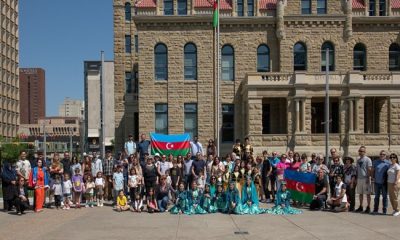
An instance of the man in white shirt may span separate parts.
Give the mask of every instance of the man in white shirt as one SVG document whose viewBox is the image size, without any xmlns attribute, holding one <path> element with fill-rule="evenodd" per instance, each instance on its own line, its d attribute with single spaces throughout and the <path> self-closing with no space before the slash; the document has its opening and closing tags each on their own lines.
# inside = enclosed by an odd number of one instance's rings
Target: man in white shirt
<svg viewBox="0 0 400 240">
<path fill-rule="evenodd" d="M 133 140 L 133 136 L 131 134 L 128 136 L 128 140 L 129 141 L 125 142 L 125 146 L 124 147 L 126 156 L 128 157 L 133 154 L 136 154 L 137 148 L 136 144 Z"/>
<path fill-rule="evenodd" d="M 26 159 L 26 153 L 25 151 L 21 151 L 20 154 L 20 159 L 17 161 L 16 166 L 16 170 L 19 177 L 22 177 L 26 179 L 26 180 L 30 178 L 29 177 L 31 170 L 31 165 L 29 161 L 29 160 Z"/>
<path fill-rule="evenodd" d="M 102 161 L 97 153 L 97 152 L 94 151 L 93 153 L 93 157 L 94 161 L 93 159 L 91 166 L 92 164 L 92 175 L 94 178 L 96 177 L 98 172 L 103 172 L 103 165 Z"/>
<path fill-rule="evenodd" d="M 193 141 L 191 143 L 190 141 L 191 149 L 191 153 L 193 159 L 200 151 L 201 155 L 203 155 L 203 149 L 202 145 L 198 140 L 198 136 L 195 136 Z"/>
</svg>

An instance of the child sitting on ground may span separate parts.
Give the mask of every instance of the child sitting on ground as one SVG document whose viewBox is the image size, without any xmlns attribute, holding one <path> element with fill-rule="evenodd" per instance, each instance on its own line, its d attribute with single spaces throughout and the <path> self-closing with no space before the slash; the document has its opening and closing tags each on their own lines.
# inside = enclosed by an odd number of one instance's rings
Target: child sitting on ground
<svg viewBox="0 0 400 240">
<path fill-rule="evenodd" d="M 125 211 L 129 210 L 129 207 L 127 199 L 125 195 L 124 194 L 123 190 L 121 190 L 120 189 L 119 194 L 117 198 L 117 203 L 116 210 L 119 212 Z"/>
</svg>

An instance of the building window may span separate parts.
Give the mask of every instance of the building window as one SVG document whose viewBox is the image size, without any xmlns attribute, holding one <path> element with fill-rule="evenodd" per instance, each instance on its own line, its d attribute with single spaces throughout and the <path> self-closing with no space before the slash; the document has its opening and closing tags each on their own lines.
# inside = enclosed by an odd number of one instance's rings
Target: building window
<svg viewBox="0 0 400 240">
<path fill-rule="evenodd" d="M 359 43 L 355 45 L 353 53 L 353 59 L 354 57 L 353 64 L 353 70 L 357 70 L 364 71 L 366 70 L 366 50 L 365 46 L 361 43 Z"/>
<path fill-rule="evenodd" d="M 131 5 L 128 1 L 126 4 L 125 2 L 125 19 L 126 21 L 130 21 L 131 19 Z"/>
<path fill-rule="evenodd" d="M 386 3 L 385 1 L 387 0 L 379 0 L 379 16 L 386 16 Z"/>
<path fill-rule="evenodd" d="M 222 125 L 221 132 L 222 136 L 221 138 L 222 142 L 233 142 L 234 140 L 234 105 L 232 104 L 223 104 L 222 107 Z"/>
<path fill-rule="evenodd" d="M 325 133 L 325 125 L 323 124 L 325 120 L 325 103 L 323 98 L 313 98 L 311 102 L 311 132 L 314 133 Z M 338 133 L 339 131 L 339 108 L 338 99 L 336 98 L 330 98 L 330 103 L 329 118 L 331 119 L 329 128 L 329 132 L 332 133 Z"/>
<path fill-rule="evenodd" d="M 307 68 L 307 51 L 306 47 L 303 43 L 299 42 L 294 45 L 294 71 L 301 70 L 306 70 Z"/>
<path fill-rule="evenodd" d="M 173 15 L 174 13 L 173 4 L 173 0 L 164 0 L 164 15 Z"/>
<path fill-rule="evenodd" d="M 132 93 L 133 92 L 132 89 L 133 89 L 132 82 L 132 76 L 131 72 L 125 72 L 125 93 L 128 94 Z"/>
<path fill-rule="evenodd" d="M 389 52 L 389 71 L 400 71 L 400 47 L 397 43 L 393 43 L 390 45 Z"/>
<path fill-rule="evenodd" d="M 249 16 L 254 16 L 254 0 L 247 0 L 248 13 L 246 14 Z"/>
<path fill-rule="evenodd" d="M 190 134 L 190 138 L 193 139 L 194 136 L 197 136 L 198 127 L 197 110 L 197 104 L 195 103 L 186 103 L 184 106 L 184 129 L 185 133 L 189 133 Z"/>
<path fill-rule="evenodd" d="M 244 16 L 244 11 L 243 0 L 237 0 L 237 15 L 240 16 Z"/>
<path fill-rule="evenodd" d="M 164 134 L 168 134 L 168 104 L 155 104 L 155 132 L 158 133 Z"/>
<path fill-rule="evenodd" d="M 192 43 L 189 43 L 185 45 L 184 50 L 184 79 L 187 80 L 197 80 L 197 50 L 196 46 Z"/>
<path fill-rule="evenodd" d="M 311 0 L 301 0 L 301 14 L 311 14 Z"/>
<path fill-rule="evenodd" d="M 222 64 L 221 70 L 222 74 L 221 75 L 222 80 L 226 80 L 233 81 L 234 79 L 234 70 L 235 72 L 234 63 L 234 51 L 233 47 L 229 45 L 226 45 L 222 47 L 222 53 L 221 66 Z"/>
<path fill-rule="evenodd" d="M 375 16 L 376 9 L 376 5 L 375 0 L 369 0 L 369 16 Z"/>
<path fill-rule="evenodd" d="M 178 0 L 178 15 L 187 15 L 187 0 Z"/>
<path fill-rule="evenodd" d="M 327 12 L 327 0 L 317 0 L 317 14 L 326 14 Z"/>
<path fill-rule="evenodd" d="M 155 64 L 155 79 L 158 80 L 167 80 L 168 78 L 168 54 L 166 45 L 160 43 L 155 46 L 154 54 Z"/>
<path fill-rule="evenodd" d="M 287 98 L 263 98 L 262 111 L 262 134 L 287 134 Z"/>
<path fill-rule="evenodd" d="M 138 42 L 138 34 L 135 34 L 134 37 L 135 51 L 137 54 L 139 49 Z"/>
<path fill-rule="evenodd" d="M 264 44 L 261 44 L 257 49 L 257 72 L 269 72 L 270 70 L 270 54 L 268 46 Z"/>
<path fill-rule="evenodd" d="M 322 45 L 321 50 L 321 71 L 326 71 L 326 53 L 328 50 L 329 48 L 329 71 L 334 71 L 335 69 L 334 47 L 330 42 L 326 42 Z"/>
<path fill-rule="evenodd" d="M 125 52 L 127 53 L 131 53 L 131 35 L 125 35 Z"/>
</svg>

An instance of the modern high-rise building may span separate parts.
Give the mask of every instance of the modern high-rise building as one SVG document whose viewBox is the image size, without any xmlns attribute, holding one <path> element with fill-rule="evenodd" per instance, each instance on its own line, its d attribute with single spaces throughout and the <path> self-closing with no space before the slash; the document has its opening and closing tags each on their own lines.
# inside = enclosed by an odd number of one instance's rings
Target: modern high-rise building
<svg viewBox="0 0 400 240">
<path fill-rule="evenodd" d="M 104 111 L 104 116 L 105 116 L 103 124 L 104 128 L 105 144 L 106 149 L 111 149 L 114 144 L 115 123 L 114 116 L 114 61 L 105 61 L 103 68 L 103 77 L 102 74 L 102 61 L 84 61 L 84 84 L 85 88 L 84 99 L 85 106 L 84 117 L 84 139 L 88 146 L 84 146 L 84 151 L 98 151 L 101 149 L 102 135 L 102 126 L 101 122 L 102 118 L 102 111 Z M 102 109 L 102 85 L 101 78 L 104 77 L 104 103 Z"/>
<path fill-rule="evenodd" d="M 45 117 L 46 104 L 45 103 L 45 71 L 40 68 L 19 68 L 19 82 L 20 104 L 20 124 L 37 124 L 39 119 Z"/>
<path fill-rule="evenodd" d="M 0 54 L 1 58 L 0 67 L 0 136 L 7 138 L 12 138 L 17 136 L 17 132 L 20 121 L 19 85 L 19 73 L 18 69 L 19 59 L 19 36 L 18 13 L 18 0 L 0 0 L 0 25 L 1 23 L 0 34 L 1 38 L 0 43 Z"/>
<path fill-rule="evenodd" d="M 266 149 L 284 152 L 290 149 L 301 152 L 324 152 L 325 146 L 324 123 L 325 71 L 329 68 L 330 106 L 330 146 L 335 147 L 344 154 L 356 154 L 359 145 L 365 145 L 369 155 L 378 155 L 381 149 L 398 152 L 400 148 L 400 47 L 399 29 L 400 1 L 386 0 L 232 0 L 219 0 L 220 7 L 220 40 L 217 45 L 212 13 L 214 1 L 200 0 L 114 0 L 115 117 L 116 125 L 116 145 L 121 147 L 128 134 L 134 134 L 155 132 L 172 134 L 185 132 L 198 136 L 203 145 L 220 134 L 221 154 L 230 151 L 235 140 L 249 137 L 257 154 Z M 217 71 L 221 71 L 220 94 L 216 95 Z M 218 49 L 221 53 L 221 65 L 219 70 L 216 62 Z"/>
<path fill-rule="evenodd" d="M 59 116 L 64 117 L 77 117 L 81 119 L 85 118 L 84 117 L 84 101 L 80 100 L 71 99 L 69 98 L 65 98 L 63 103 L 59 105 Z"/>
</svg>

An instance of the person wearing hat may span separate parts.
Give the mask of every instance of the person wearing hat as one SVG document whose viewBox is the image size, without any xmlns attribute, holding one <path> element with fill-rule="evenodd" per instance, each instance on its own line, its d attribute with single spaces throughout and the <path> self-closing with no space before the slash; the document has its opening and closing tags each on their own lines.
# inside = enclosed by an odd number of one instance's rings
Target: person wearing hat
<svg viewBox="0 0 400 240">
<path fill-rule="evenodd" d="M 276 195 L 275 204 L 275 206 L 271 209 L 266 210 L 266 213 L 276 215 L 281 215 L 298 214 L 302 213 L 302 211 L 291 207 L 290 204 L 291 197 L 291 193 L 292 192 L 288 191 L 286 184 L 287 185 L 286 181 L 282 181 L 279 189 Z"/>
<path fill-rule="evenodd" d="M 246 181 L 242 189 L 242 209 L 244 214 L 250 214 L 252 215 L 265 213 L 265 209 L 263 209 L 259 208 L 259 198 L 258 193 L 252 178 L 249 174 L 246 178 Z"/>
<path fill-rule="evenodd" d="M 344 157 L 344 162 L 345 164 L 343 169 L 344 175 L 344 182 L 346 185 L 346 193 L 348 201 L 350 204 L 349 211 L 354 211 L 355 205 L 355 199 L 356 179 L 356 168 L 354 164 L 354 159 L 351 157 L 348 156 Z"/>
</svg>

